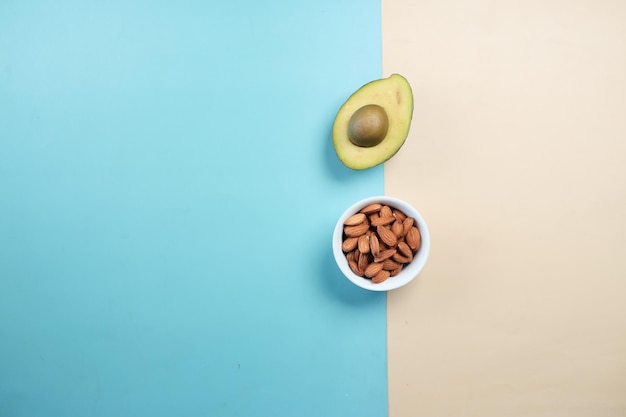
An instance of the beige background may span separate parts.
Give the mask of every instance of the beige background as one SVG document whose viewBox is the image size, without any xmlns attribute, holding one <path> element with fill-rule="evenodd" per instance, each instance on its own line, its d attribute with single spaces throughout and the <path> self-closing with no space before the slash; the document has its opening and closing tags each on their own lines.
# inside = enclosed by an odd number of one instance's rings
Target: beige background
<svg viewBox="0 0 626 417">
<path fill-rule="evenodd" d="M 407 287 L 388 294 L 390 417 L 487 416 L 626 416 L 626 170 L 626 1 L 593 1 L 383 0 L 383 75 L 398 72 L 408 77 L 415 95 L 414 125 L 405 146 L 385 167 L 386 193 L 413 202 L 429 223 L 433 241 L 431 257 L 421 276 Z"/>
</svg>

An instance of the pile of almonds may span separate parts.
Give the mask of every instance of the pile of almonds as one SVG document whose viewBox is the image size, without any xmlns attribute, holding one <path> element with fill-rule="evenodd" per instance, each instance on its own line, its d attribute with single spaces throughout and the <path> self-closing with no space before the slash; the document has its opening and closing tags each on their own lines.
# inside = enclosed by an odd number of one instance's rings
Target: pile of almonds
<svg viewBox="0 0 626 417">
<path fill-rule="evenodd" d="M 421 235 L 413 217 L 409 217 L 400 210 L 378 203 L 374 203 L 365 207 L 355 214 L 349 217 L 344 223 L 342 249 L 346 256 L 350 268 L 356 275 L 370 279 L 374 283 L 381 283 L 400 273 L 404 266 L 411 262 L 421 243 Z"/>
</svg>

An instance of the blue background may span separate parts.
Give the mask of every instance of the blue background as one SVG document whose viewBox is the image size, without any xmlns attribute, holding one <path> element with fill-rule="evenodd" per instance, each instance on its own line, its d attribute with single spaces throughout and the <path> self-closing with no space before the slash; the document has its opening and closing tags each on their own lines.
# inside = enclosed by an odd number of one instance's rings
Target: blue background
<svg viewBox="0 0 626 417">
<path fill-rule="evenodd" d="M 382 167 L 356 173 L 339 164 L 329 138 L 335 111 L 357 87 L 381 76 L 380 3 L 372 0 L 276 1 L 5 1 L 0 2 L 0 416 L 161 416 L 184 415 L 246 416 L 275 415 L 324 416 L 381 416 L 387 414 L 385 295 L 356 288 L 341 276 L 332 258 L 331 235 L 336 219 L 354 200 L 383 193 Z"/>
</svg>

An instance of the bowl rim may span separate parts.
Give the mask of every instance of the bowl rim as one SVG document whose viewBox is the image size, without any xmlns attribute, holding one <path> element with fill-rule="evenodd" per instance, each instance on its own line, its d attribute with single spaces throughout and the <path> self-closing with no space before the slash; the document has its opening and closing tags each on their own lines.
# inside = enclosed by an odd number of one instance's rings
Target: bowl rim
<svg viewBox="0 0 626 417">
<path fill-rule="evenodd" d="M 413 206 L 409 203 L 396 197 L 380 195 L 364 198 L 354 203 L 344 211 L 337 221 L 333 233 L 332 243 L 335 260 L 339 268 L 345 277 L 356 285 L 367 290 L 376 291 L 390 291 L 404 286 L 415 279 L 424 267 L 428 259 L 430 252 L 430 234 L 426 222 L 420 212 Z M 357 212 L 364 207 L 373 203 L 380 203 L 385 204 L 403 211 L 407 216 L 414 217 L 421 235 L 421 245 L 414 257 L 413 261 L 403 269 L 401 273 L 379 284 L 372 283 L 371 280 L 358 276 L 350 269 L 345 255 L 341 247 L 343 242 L 343 224 L 346 219 Z"/>
</svg>

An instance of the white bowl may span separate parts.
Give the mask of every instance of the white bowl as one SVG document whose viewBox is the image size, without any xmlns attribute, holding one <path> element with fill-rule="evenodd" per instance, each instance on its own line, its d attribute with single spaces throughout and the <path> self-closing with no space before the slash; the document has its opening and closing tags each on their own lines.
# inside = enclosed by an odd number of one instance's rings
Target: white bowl
<svg viewBox="0 0 626 417">
<path fill-rule="evenodd" d="M 412 206 L 406 202 L 396 198 L 385 196 L 374 196 L 358 201 L 346 210 L 338 220 L 334 230 L 332 241 L 334 255 L 337 265 L 344 275 L 352 282 L 358 286 L 368 290 L 377 291 L 387 291 L 399 288 L 411 282 L 422 270 L 425 265 L 429 255 L 430 249 L 430 237 L 428 228 L 425 221 L 419 212 Z M 346 219 L 372 203 L 380 203 L 397 209 L 403 212 L 408 216 L 414 218 L 421 235 L 421 245 L 414 256 L 413 261 L 406 265 L 398 275 L 389 278 L 385 281 L 377 284 L 366 278 L 358 276 L 350 268 L 345 254 L 342 249 L 344 223 Z"/>
</svg>

